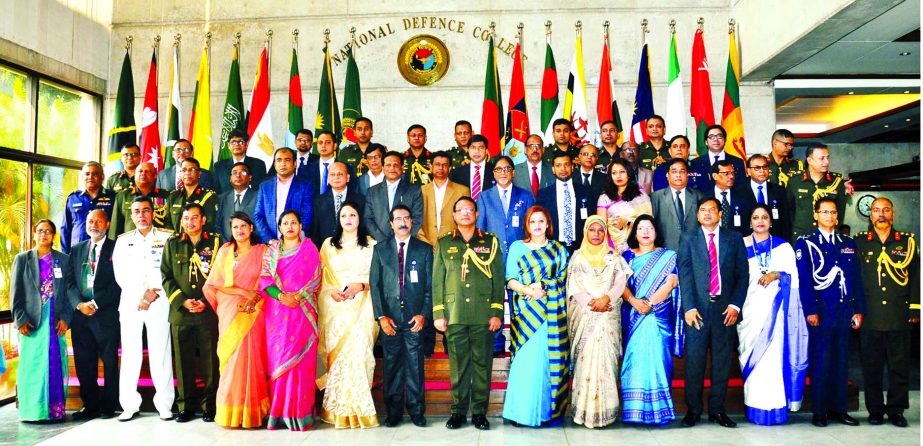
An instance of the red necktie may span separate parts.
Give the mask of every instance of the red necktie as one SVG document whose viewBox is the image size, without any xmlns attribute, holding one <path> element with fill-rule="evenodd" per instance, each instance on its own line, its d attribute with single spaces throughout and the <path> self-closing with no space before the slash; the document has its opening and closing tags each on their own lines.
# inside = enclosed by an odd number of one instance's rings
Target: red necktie
<svg viewBox="0 0 923 446">
<path fill-rule="evenodd" d="M 531 183 L 533 196 L 537 196 L 539 188 L 539 180 L 537 172 L 537 166 L 532 166 Z"/>
<path fill-rule="evenodd" d="M 480 166 L 476 165 L 473 179 L 471 187 L 471 199 L 476 200 L 481 191 L 481 179 Z"/>
<path fill-rule="evenodd" d="M 709 238 L 708 243 L 708 250 L 710 269 L 710 276 L 709 293 L 714 296 L 720 295 L 720 284 L 718 260 L 717 249 L 714 240 L 715 234 L 708 234 Z"/>
</svg>

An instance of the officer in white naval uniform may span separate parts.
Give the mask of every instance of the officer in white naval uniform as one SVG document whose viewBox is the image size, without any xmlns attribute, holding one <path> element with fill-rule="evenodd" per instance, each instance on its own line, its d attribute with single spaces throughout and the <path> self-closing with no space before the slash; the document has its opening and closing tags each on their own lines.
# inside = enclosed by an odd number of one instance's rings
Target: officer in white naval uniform
<svg viewBox="0 0 923 446">
<path fill-rule="evenodd" d="M 119 308 L 122 346 L 119 398 L 123 411 L 118 421 L 129 421 L 137 415 L 142 399 L 137 387 L 142 361 L 142 330 L 146 325 L 148 353 L 151 375 L 155 388 L 154 404 L 162 420 L 173 419 L 172 408 L 175 396 L 173 378 L 170 325 L 168 321 L 169 303 L 163 291 L 160 264 L 165 243 L 173 232 L 152 227 L 153 206 L 149 198 L 139 197 L 131 203 L 131 218 L 137 228 L 118 237 L 113 254 L 114 275 L 122 291 Z"/>
</svg>

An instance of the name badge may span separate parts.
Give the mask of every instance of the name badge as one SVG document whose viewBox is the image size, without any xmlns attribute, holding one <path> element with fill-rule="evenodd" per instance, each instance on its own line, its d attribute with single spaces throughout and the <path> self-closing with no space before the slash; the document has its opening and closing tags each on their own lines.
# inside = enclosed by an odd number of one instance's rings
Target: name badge
<svg viewBox="0 0 923 446">
<path fill-rule="evenodd" d="M 582 207 L 580 210 L 580 217 L 582 220 L 586 220 L 588 217 L 588 211 L 586 207 Z"/>
<path fill-rule="evenodd" d="M 741 226 L 741 217 L 739 214 L 735 214 L 737 215 L 734 215 L 733 224 L 735 226 Z"/>
<path fill-rule="evenodd" d="M 59 267 L 54 267 L 53 270 L 54 278 L 58 279 L 62 279 L 63 277 L 63 273 L 61 268 Z"/>
<path fill-rule="evenodd" d="M 418 273 L 416 270 L 412 270 L 409 272 L 411 284 L 412 283 L 418 283 L 419 278 L 418 277 Z"/>
<path fill-rule="evenodd" d="M 777 220 L 781 217 L 779 217 L 779 212 L 777 208 L 772 208 L 772 219 Z"/>
<path fill-rule="evenodd" d="M 511 223 L 512 227 L 519 227 L 520 225 L 520 219 L 519 215 L 514 215 L 513 214 Z"/>
<path fill-rule="evenodd" d="M 86 283 L 86 289 L 90 289 L 94 288 L 95 279 L 95 275 L 91 274 L 87 276 Z"/>
<path fill-rule="evenodd" d="M 205 258 L 204 256 L 200 256 L 201 263 L 202 267 L 201 269 L 204 276 L 207 276 L 209 273 L 209 266 L 208 262 Z"/>
</svg>

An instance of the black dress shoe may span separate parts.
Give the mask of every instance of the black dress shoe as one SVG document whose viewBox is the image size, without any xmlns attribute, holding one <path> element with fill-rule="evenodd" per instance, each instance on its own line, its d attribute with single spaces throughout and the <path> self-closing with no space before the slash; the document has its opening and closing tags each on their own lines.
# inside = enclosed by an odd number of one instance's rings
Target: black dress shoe
<svg viewBox="0 0 923 446">
<path fill-rule="evenodd" d="M 819 414 L 814 414 L 812 417 L 812 424 L 817 427 L 826 427 L 828 424 L 827 416 Z"/>
<path fill-rule="evenodd" d="M 187 411 L 182 411 L 177 414 L 174 420 L 179 423 L 183 423 L 188 422 L 195 418 L 195 412 L 190 410 L 185 410 Z"/>
<path fill-rule="evenodd" d="M 846 413 L 838 413 L 830 412 L 827 417 L 829 420 L 838 422 L 841 424 L 851 426 L 858 426 L 859 422 L 855 419 Z"/>
<path fill-rule="evenodd" d="M 870 414 L 868 418 L 868 423 L 871 425 L 882 425 L 884 422 L 884 416 L 881 414 Z"/>
<path fill-rule="evenodd" d="M 722 412 L 717 414 L 710 414 L 708 418 L 709 422 L 717 422 L 720 426 L 728 428 L 735 428 L 737 425 L 737 423 L 730 419 L 726 413 Z"/>
<path fill-rule="evenodd" d="M 889 415 L 889 419 L 891 423 L 895 426 L 900 427 L 907 427 L 908 423 L 907 419 L 900 413 L 899 413 Z"/>
<path fill-rule="evenodd" d="M 457 429 L 468 422 L 466 418 L 465 415 L 457 414 L 452 414 L 449 419 L 446 423 L 446 427 L 449 429 Z"/>
<path fill-rule="evenodd" d="M 477 414 L 472 416 L 472 423 L 476 429 L 481 430 L 489 430 L 490 426 L 488 420 L 484 414 Z"/>
<path fill-rule="evenodd" d="M 96 418 L 100 416 L 100 412 L 93 410 L 88 410 L 87 408 L 83 408 L 73 414 L 71 418 L 75 421 L 88 421 Z"/>
<path fill-rule="evenodd" d="M 425 417 L 421 414 L 422 415 L 411 415 L 411 419 L 413 424 L 418 427 L 426 427 L 427 425 L 427 421 Z"/>
<path fill-rule="evenodd" d="M 682 426 L 687 427 L 694 427 L 699 420 L 701 415 L 691 414 L 693 413 L 687 413 L 684 417 L 682 421 Z"/>
<path fill-rule="evenodd" d="M 390 415 L 385 418 L 384 425 L 387 427 L 395 427 L 399 425 L 401 421 L 402 417 L 400 416 L 394 416 Z"/>
<path fill-rule="evenodd" d="M 209 411 L 208 411 L 203 414 L 202 419 L 203 421 L 208 423 L 213 422 L 214 422 L 215 418 L 215 412 Z"/>
</svg>

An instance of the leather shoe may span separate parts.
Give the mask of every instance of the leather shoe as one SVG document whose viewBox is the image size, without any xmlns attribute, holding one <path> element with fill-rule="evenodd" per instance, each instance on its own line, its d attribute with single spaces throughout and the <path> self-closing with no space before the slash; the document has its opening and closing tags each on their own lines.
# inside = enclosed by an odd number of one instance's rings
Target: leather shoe
<svg viewBox="0 0 923 446">
<path fill-rule="evenodd" d="M 427 425 L 427 421 L 425 417 L 421 414 L 422 415 L 411 415 L 411 419 L 413 424 L 418 427 L 426 427 Z"/>
<path fill-rule="evenodd" d="M 384 425 L 387 427 L 395 427 L 399 425 L 401 421 L 402 416 L 394 416 L 390 415 L 385 418 Z"/>
<path fill-rule="evenodd" d="M 817 427 L 826 427 L 828 424 L 827 416 L 819 414 L 814 414 L 812 417 L 812 424 Z"/>
<path fill-rule="evenodd" d="M 730 419 L 726 413 L 722 412 L 717 414 L 710 414 L 708 418 L 709 422 L 717 422 L 720 426 L 728 428 L 735 428 L 737 425 L 737 423 Z"/>
<path fill-rule="evenodd" d="M 870 414 L 868 418 L 868 423 L 871 425 L 882 425 L 884 422 L 884 416 L 881 414 Z"/>
<path fill-rule="evenodd" d="M 699 420 L 701 415 L 691 414 L 693 413 L 687 413 L 684 417 L 682 421 L 682 426 L 687 427 L 694 427 Z"/>
<path fill-rule="evenodd" d="M 215 418 L 215 412 L 209 411 L 208 411 L 203 414 L 202 419 L 205 422 L 209 423 L 214 422 Z"/>
<path fill-rule="evenodd" d="M 115 415 L 114 411 L 101 411 L 99 417 L 102 419 L 111 419 L 115 417 Z"/>
<path fill-rule="evenodd" d="M 99 412 L 94 410 L 90 410 L 86 408 L 83 408 L 78 411 L 72 414 L 72 419 L 75 421 L 88 421 L 96 418 L 100 416 Z"/>
<path fill-rule="evenodd" d="M 476 429 L 481 430 L 489 430 L 490 426 L 488 420 L 484 414 L 477 414 L 472 416 L 472 423 Z"/>
<path fill-rule="evenodd" d="M 907 427 L 908 423 L 907 419 L 900 413 L 897 413 L 889 415 L 889 419 L 891 423 L 895 426 L 900 427 Z"/>
<path fill-rule="evenodd" d="M 859 422 L 855 419 L 846 413 L 836 413 L 832 412 L 827 414 L 829 420 L 838 422 L 841 424 L 851 426 L 858 426 Z"/>
<path fill-rule="evenodd" d="M 175 418 L 175 421 L 179 423 L 185 423 L 195 418 L 195 411 L 187 410 L 179 412 Z"/>
<path fill-rule="evenodd" d="M 138 416 L 138 412 L 136 411 L 123 411 L 121 415 L 118 417 L 118 421 L 123 422 L 125 422 L 130 421 L 134 419 Z"/>
<path fill-rule="evenodd" d="M 465 415 L 457 414 L 452 414 L 449 419 L 446 423 L 446 428 L 451 429 L 457 429 L 468 422 L 466 418 Z"/>
</svg>

